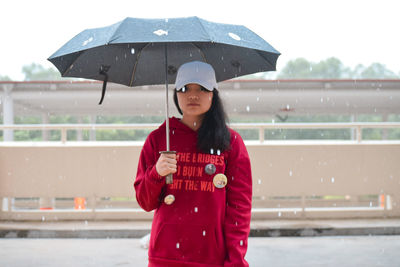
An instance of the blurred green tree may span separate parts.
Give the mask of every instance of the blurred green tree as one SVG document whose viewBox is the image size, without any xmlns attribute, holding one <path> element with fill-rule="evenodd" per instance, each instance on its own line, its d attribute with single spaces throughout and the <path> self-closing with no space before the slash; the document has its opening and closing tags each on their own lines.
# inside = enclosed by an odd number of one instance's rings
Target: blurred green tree
<svg viewBox="0 0 400 267">
<path fill-rule="evenodd" d="M 29 65 L 24 65 L 22 68 L 22 72 L 25 76 L 24 80 L 27 81 L 38 81 L 38 80 L 42 81 L 55 80 L 59 80 L 63 79 L 58 71 L 53 68 L 46 68 L 40 64 L 32 63 Z"/>
</svg>

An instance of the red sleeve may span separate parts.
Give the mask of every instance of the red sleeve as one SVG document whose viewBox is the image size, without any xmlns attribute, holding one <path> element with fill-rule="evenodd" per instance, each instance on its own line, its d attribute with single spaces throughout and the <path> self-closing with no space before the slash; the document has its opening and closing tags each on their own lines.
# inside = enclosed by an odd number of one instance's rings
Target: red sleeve
<svg viewBox="0 0 400 267">
<path fill-rule="evenodd" d="M 151 135 L 149 135 L 145 142 L 140 155 L 137 171 L 136 179 L 134 183 L 134 186 L 136 194 L 136 198 L 138 203 L 144 210 L 149 211 L 156 209 L 160 204 L 160 195 L 163 187 L 165 183 L 165 179 L 158 174 L 156 170 L 156 163 L 158 159 L 159 155 L 158 151 L 155 151 L 153 144 Z"/>
<path fill-rule="evenodd" d="M 250 229 L 252 190 L 252 181 L 250 160 L 246 148 L 242 139 L 236 132 L 232 131 L 231 148 L 229 153 L 226 171 L 228 182 L 226 188 L 226 200 L 227 202 L 224 226 L 225 239 L 227 250 L 227 255 L 224 264 L 225 267 L 240 267 L 249 266 L 247 262 L 244 258 L 247 252 L 248 240 Z"/>
</svg>

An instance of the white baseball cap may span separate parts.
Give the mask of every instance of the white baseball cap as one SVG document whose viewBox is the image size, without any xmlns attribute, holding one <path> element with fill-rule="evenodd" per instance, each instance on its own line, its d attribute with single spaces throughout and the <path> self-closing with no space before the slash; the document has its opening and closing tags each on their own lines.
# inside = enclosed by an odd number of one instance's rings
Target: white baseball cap
<svg viewBox="0 0 400 267">
<path fill-rule="evenodd" d="M 198 84 L 200 85 L 209 91 L 213 91 L 215 89 L 219 89 L 216 81 L 215 72 L 211 65 L 200 61 L 193 61 L 191 62 L 185 63 L 180 66 L 177 72 L 175 87 L 178 92 L 181 89 L 186 85 L 192 83 Z"/>
</svg>

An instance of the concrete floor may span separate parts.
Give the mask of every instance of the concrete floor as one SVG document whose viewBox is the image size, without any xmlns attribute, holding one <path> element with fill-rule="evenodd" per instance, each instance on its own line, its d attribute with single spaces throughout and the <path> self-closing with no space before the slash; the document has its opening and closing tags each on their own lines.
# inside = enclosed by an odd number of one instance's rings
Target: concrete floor
<svg viewBox="0 0 400 267">
<path fill-rule="evenodd" d="M 382 266 L 389 267 L 400 266 L 400 236 L 344 236 L 322 237 L 290 237 L 268 238 L 250 238 L 247 259 L 251 267 L 282 266 L 366 266 Z M 93 266 L 99 267 L 124 266 L 142 267 L 147 265 L 147 250 L 140 247 L 140 239 L 9 239 L 0 239 L 0 267 L 13 267 L 40 266 L 44 267 L 55 266 L 61 267 L 66 266 L 84 267 Z"/>
</svg>

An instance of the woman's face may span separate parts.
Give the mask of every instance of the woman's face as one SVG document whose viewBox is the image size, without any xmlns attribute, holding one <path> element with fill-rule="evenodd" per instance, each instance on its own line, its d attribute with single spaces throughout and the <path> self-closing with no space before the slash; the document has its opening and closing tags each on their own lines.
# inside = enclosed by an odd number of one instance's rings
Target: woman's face
<svg viewBox="0 0 400 267">
<path fill-rule="evenodd" d="M 212 103 L 213 93 L 203 88 L 197 84 L 188 84 L 178 92 L 177 91 L 177 95 L 179 106 L 184 116 L 201 116 L 205 114 L 210 108 Z"/>
</svg>

